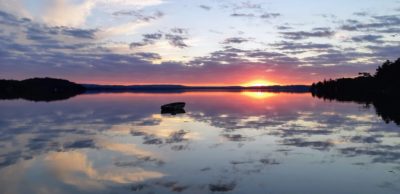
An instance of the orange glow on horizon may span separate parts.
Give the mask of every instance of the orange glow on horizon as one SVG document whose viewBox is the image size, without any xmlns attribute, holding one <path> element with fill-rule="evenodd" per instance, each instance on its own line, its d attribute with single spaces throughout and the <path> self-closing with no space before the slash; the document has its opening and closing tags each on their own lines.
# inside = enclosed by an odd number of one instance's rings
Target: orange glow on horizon
<svg viewBox="0 0 400 194">
<path fill-rule="evenodd" d="M 304 84 L 296 82 L 297 83 L 286 82 L 286 80 L 277 81 L 273 81 L 260 78 L 248 77 L 243 79 L 243 78 L 238 79 L 233 77 L 230 81 L 222 80 L 217 82 L 214 80 L 198 82 L 186 81 L 180 81 L 172 80 L 167 82 L 165 81 L 155 80 L 150 82 L 146 81 L 139 81 L 117 80 L 104 79 L 94 80 L 81 80 L 75 81 L 76 83 L 87 84 L 110 85 L 120 85 L 124 86 L 135 85 L 173 85 L 196 86 L 241 86 L 245 87 L 260 86 L 271 86 L 275 85 L 296 84 Z"/>
<path fill-rule="evenodd" d="M 266 86 L 279 85 L 279 84 L 274 82 L 263 80 L 253 80 L 255 81 L 248 82 L 243 84 L 243 82 L 241 83 L 184 83 L 170 82 L 166 83 L 162 82 L 150 82 L 152 83 L 146 82 L 135 82 L 105 81 L 81 81 L 77 83 L 88 84 L 111 85 L 120 85 L 124 86 L 135 85 L 174 85 L 195 86 L 242 86 L 246 87 L 257 86 Z"/>
<path fill-rule="evenodd" d="M 248 82 L 242 85 L 247 87 L 254 86 L 264 86 L 279 85 L 276 83 L 265 80 L 255 80 Z"/>
</svg>

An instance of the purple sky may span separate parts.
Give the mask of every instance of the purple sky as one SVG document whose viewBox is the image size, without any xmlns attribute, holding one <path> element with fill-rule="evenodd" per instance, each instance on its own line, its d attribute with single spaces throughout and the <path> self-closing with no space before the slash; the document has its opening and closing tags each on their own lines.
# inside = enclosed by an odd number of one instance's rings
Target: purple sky
<svg viewBox="0 0 400 194">
<path fill-rule="evenodd" d="M 45 76 L 63 78 L 82 83 L 123 84 L 149 84 L 153 83 L 199 85 L 243 85 L 247 83 L 284 84 L 307 84 L 324 79 L 358 75 L 357 72 L 372 72 L 386 60 L 394 60 L 400 57 L 400 1 L 396 0 L 347 0 L 327 1 L 307 0 L 303 1 L 287 0 L 276 1 L 204 0 L 144 0 L 138 1 L 116 0 L 39 0 L 35 1 L 21 0 L 10 1 L 0 0 L 0 73 L 2 79 L 20 79 Z"/>
</svg>

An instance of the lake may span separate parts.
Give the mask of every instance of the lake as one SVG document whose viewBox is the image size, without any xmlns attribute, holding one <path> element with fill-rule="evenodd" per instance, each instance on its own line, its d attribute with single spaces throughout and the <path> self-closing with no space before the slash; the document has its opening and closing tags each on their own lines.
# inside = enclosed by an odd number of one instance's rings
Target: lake
<svg viewBox="0 0 400 194">
<path fill-rule="evenodd" d="M 374 107 L 350 102 L 326 101 L 313 97 L 308 93 L 226 92 L 214 92 L 160 93 L 118 93 L 84 94 L 63 101 L 45 102 L 34 102 L 23 100 L 0 100 L 0 194 L 49 193 L 53 194 L 82 193 L 88 194 L 147 193 L 235 193 L 302 194 L 318 193 L 331 194 L 396 194 L 400 193 L 400 127 L 391 121 L 385 122 L 376 112 Z M 160 105 L 177 101 L 186 101 L 185 114 L 160 114 Z"/>
</svg>

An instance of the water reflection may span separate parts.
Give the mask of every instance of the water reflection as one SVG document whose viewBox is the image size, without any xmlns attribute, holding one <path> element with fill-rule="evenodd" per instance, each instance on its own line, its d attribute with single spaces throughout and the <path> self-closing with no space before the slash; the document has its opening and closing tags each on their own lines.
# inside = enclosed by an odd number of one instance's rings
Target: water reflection
<svg viewBox="0 0 400 194">
<path fill-rule="evenodd" d="M 173 94 L 146 94 L 134 93 L 81 95 L 72 99 L 50 103 L 37 103 L 20 100 L 12 101 L 0 101 L 0 193 L 187 193 L 211 193 L 216 192 L 239 193 L 398 193 L 400 188 L 400 155 L 399 128 L 393 123 L 387 124 L 377 117 L 374 110 L 355 103 L 330 102 L 314 98 L 309 94 L 265 93 L 190 92 Z M 186 114 L 160 114 L 160 105 L 177 101 L 186 101 Z"/>
<path fill-rule="evenodd" d="M 349 102 L 353 102 L 365 105 L 365 108 L 370 108 L 371 104 L 374 107 L 376 114 L 380 116 L 386 123 L 393 122 L 400 126 L 400 107 L 399 96 L 395 94 L 393 95 L 384 95 L 386 94 L 380 95 L 375 94 L 369 95 L 358 94 L 356 95 L 342 94 L 336 95 L 321 93 L 313 93 L 312 95 L 315 97 L 330 101 Z"/>
</svg>

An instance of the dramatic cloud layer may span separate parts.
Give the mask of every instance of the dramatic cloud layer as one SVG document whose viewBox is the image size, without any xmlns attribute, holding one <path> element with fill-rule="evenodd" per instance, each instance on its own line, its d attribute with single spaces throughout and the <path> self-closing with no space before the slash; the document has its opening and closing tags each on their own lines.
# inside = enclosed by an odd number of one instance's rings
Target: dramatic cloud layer
<svg viewBox="0 0 400 194">
<path fill-rule="evenodd" d="M 21 79 L 38 76 L 51 76 L 69 79 L 79 82 L 102 83 L 164 83 L 229 85 L 234 84 L 242 84 L 258 78 L 281 84 L 306 84 L 323 79 L 355 75 L 360 71 L 372 71 L 386 59 L 393 60 L 400 57 L 399 40 L 400 11 L 392 7 L 399 7 L 399 2 L 389 0 L 382 4 L 370 2 L 361 5 L 350 0 L 347 11 L 335 11 L 340 2 L 325 4 L 311 1 L 298 5 L 293 1 L 294 10 L 287 6 L 288 2 L 277 2 L 268 4 L 263 1 L 203 1 L 199 4 L 193 3 L 181 3 L 173 1 L 165 3 L 161 0 L 135 1 L 109 0 L 86 0 L 80 1 L 58 0 L 54 1 L 42 0 L 32 3 L 22 1 L 0 1 L 0 69 L 3 78 Z M 333 12 L 322 12 L 320 8 L 329 8 Z M 306 8 L 310 11 L 306 13 L 299 11 Z"/>
</svg>

